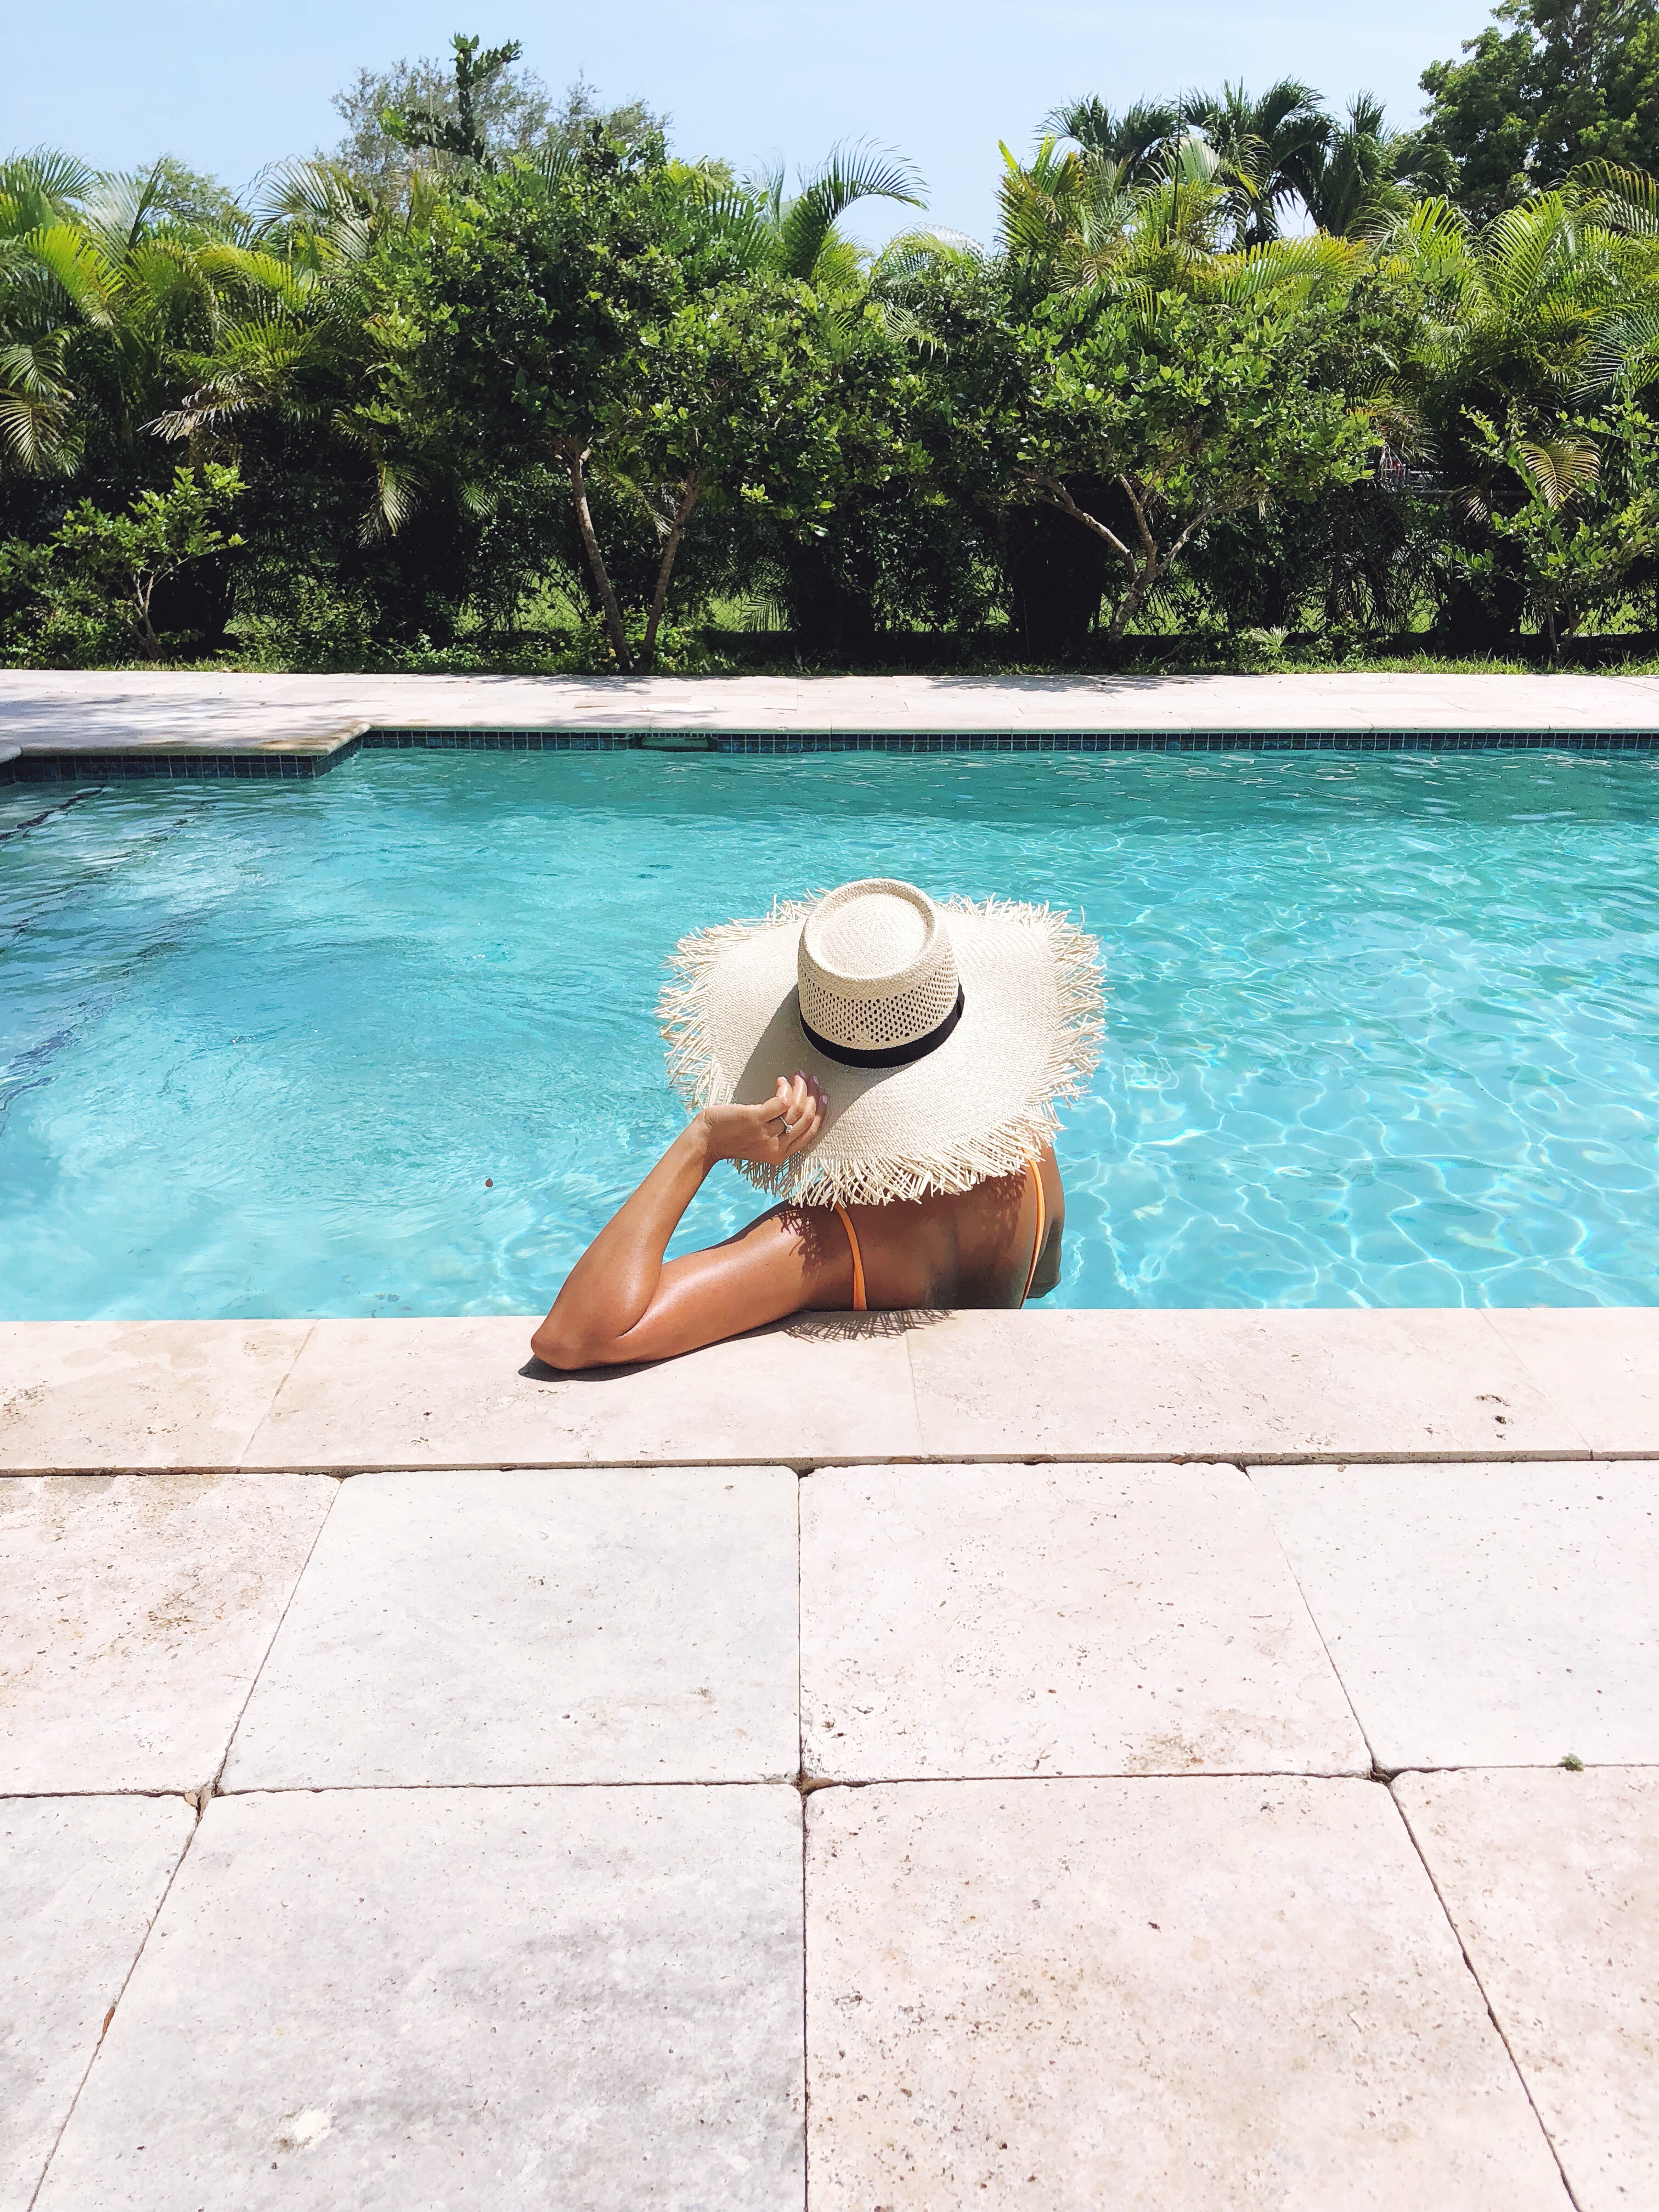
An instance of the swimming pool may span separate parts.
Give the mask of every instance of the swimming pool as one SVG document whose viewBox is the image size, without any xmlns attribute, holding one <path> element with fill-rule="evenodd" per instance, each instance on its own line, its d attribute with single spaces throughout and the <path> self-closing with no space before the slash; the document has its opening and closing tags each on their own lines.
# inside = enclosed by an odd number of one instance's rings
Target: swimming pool
<svg viewBox="0 0 1659 2212">
<path fill-rule="evenodd" d="M 1069 1225 L 1060 1304 L 1092 1307 L 1659 1303 L 1659 759 L 1526 753 L 727 757 L 369 751 L 322 782 L 125 785 L 82 799 L 0 846 L 0 1204 L 6 1316 L 56 1317 L 539 1312 L 576 1255 L 678 1124 L 652 1017 L 664 953 L 684 930 L 859 874 L 899 872 L 933 890 L 1048 900 L 1080 914 L 1104 941 L 1109 988 L 1106 1058 L 1062 1139 Z M 757 1207 L 747 1186 L 722 1169 L 688 1218 L 679 1245 L 724 1234 Z M 59 801 L 59 787 L 7 794 L 11 818 Z"/>
</svg>

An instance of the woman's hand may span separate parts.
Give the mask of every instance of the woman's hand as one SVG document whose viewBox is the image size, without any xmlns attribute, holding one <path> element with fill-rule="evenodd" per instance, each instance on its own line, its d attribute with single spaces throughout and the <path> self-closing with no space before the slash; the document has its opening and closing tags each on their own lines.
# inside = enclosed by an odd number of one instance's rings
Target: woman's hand
<svg viewBox="0 0 1659 2212">
<path fill-rule="evenodd" d="M 779 1077 L 772 1100 L 758 1104 L 715 1106 L 704 1109 L 701 1117 L 712 1158 L 750 1162 L 769 1167 L 779 1166 L 814 1141 L 822 1127 L 828 1104 L 827 1096 L 813 1078 L 798 1072 L 793 1081 Z"/>
<path fill-rule="evenodd" d="M 773 1098 L 757 1105 L 708 1108 L 688 1121 L 659 1162 L 578 1261 L 531 1342 L 536 1357 L 562 1371 L 681 1352 L 829 1299 L 819 1295 L 821 1274 L 799 1237 L 783 1225 L 781 1208 L 714 1250 L 664 1264 L 665 1245 L 714 1164 L 724 1158 L 777 1167 L 817 1139 L 829 1102 L 813 1079 L 799 1073 L 793 1081 L 779 1079 Z"/>
</svg>

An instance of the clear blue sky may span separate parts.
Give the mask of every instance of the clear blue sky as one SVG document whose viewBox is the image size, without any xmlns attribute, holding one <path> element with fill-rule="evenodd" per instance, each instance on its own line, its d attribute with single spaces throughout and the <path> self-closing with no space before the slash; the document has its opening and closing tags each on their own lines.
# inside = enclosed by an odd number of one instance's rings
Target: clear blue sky
<svg viewBox="0 0 1659 2212">
<path fill-rule="evenodd" d="M 1303 76 L 1339 105 L 1361 88 L 1378 94 L 1402 125 L 1419 110 L 1417 76 L 1428 60 L 1452 55 L 1488 18 L 1481 0 L 1392 0 L 1360 9 L 1344 0 L 1288 0 L 1252 9 L 1198 0 L 843 0 L 835 7 L 738 0 L 642 0 L 593 12 L 526 0 L 287 0 L 280 7 L 185 0 L 158 9 L 118 0 L 61 0 L 19 10 L 7 33 L 8 65 L 0 83 L 0 150 L 53 143 L 106 167 L 131 167 L 164 149 L 239 186 L 269 161 L 329 145 L 339 131 L 330 96 L 357 70 L 442 50 L 456 28 L 523 40 L 526 59 L 556 92 L 580 70 L 609 101 L 638 95 L 671 114 L 678 151 L 723 154 L 742 167 L 781 155 L 793 167 L 820 158 L 839 137 L 871 137 L 900 147 L 922 167 L 934 221 L 985 237 L 992 228 L 999 138 L 1027 150 L 1044 111 L 1063 98 L 1093 90 L 1114 105 L 1238 77 L 1256 88 L 1284 72 Z M 872 210 L 864 234 L 884 236 L 891 225 Z"/>
</svg>

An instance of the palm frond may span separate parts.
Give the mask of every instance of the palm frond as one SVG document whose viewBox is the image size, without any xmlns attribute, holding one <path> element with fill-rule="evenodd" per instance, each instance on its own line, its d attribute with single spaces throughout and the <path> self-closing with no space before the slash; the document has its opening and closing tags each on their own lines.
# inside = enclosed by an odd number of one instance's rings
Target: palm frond
<svg viewBox="0 0 1659 2212">
<path fill-rule="evenodd" d="M 1638 379 L 1651 374 L 1659 359 L 1659 302 L 1644 300 L 1607 314 L 1593 329 L 1579 387 L 1589 392 L 1624 378 Z"/>
<path fill-rule="evenodd" d="M 1036 263 L 1055 257 L 1061 250 L 1067 234 L 1076 227 L 1085 168 L 1084 158 L 1051 137 L 1042 139 L 1030 164 L 1022 164 L 1005 143 L 1000 148 L 1004 167 L 999 186 L 999 236 L 1004 252 L 1015 259 Z"/>
<path fill-rule="evenodd" d="M 1323 285 L 1345 283 L 1353 276 L 1364 254 L 1359 244 L 1318 232 L 1301 239 L 1270 240 L 1259 246 L 1218 257 L 1203 272 L 1202 295 L 1237 305 L 1289 295 L 1303 299 Z"/>
<path fill-rule="evenodd" d="M 1659 181 L 1644 171 L 1602 161 L 1592 161 L 1573 171 L 1571 183 L 1583 193 L 1587 212 L 1607 228 L 1635 239 L 1659 241 Z"/>
<path fill-rule="evenodd" d="M 1578 488 L 1599 480 L 1599 453 L 1592 440 L 1564 436 L 1550 441 L 1518 439 L 1512 448 L 1512 459 L 1543 505 L 1551 509 L 1559 508 Z"/>
<path fill-rule="evenodd" d="M 520 157 L 525 167 L 551 187 L 556 187 L 568 182 L 580 168 L 580 155 L 578 146 L 566 140 L 544 144 Z"/>
<path fill-rule="evenodd" d="M 862 198 L 882 198 L 915 206 L 923 205 L 921 176 L 908 161 L 890 149 L 863 143 L 835 148 L 821 168 L 804 182 L 800 193 L 783 210 L 779 228 L 781 273 L 810 280 L 831 229 L 842 214 Z"/>
<path fill-rule="evenodd" d="M 160 160 L 147 171 L 104 173 L 87 197 L 79 218 L 84 228 L 112 261 L 120 261 L 131 252 L 148 231 L 159 226 L 152 220 L 162 202 L 166 183 L 166 163 Z"/>
<path fill-rule="evenodd" d="M 871 289 L 890 297 L 923 278 L 939 273 L 981 269 L 987 258 L 985 249 L 965 234 L 940 228 L 903 232 L 892 238 L 876 257 L 869 270 Z"/>
<path fill-rule="evenodd" d="M 113 320 L 113 301 L 116 289 L 115 271 L 95 242 L 76 224 L 58 222 L 30 234 L 21 243 L 29 256 L 61 289 L 79 314 L 89 324 L 108 327 Z"/>
<path fill-rule="evenodd" d="M 61 382 L 65 332 L 59 331 L 32 343 L 0 343 L 0 441 L 16 465 L 26 473 L 38 475 L 65 472 L 70 459 L 68 439 L 71 426 L 72 392 Z"/>
<path fill-rule="evenodd" d="M 37 228 L 69 212 L 98 186 L 99 173 L 74 156 L 52 149 L 41 147 L 0 161 L 0 201 L 9 203 L 20 212 L 15 227 L 25 229 Z"/>
</svg>

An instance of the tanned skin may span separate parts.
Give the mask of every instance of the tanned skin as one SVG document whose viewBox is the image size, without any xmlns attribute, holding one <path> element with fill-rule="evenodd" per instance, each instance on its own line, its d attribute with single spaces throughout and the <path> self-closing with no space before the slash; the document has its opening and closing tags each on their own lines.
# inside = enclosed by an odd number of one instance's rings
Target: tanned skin
<svg viewBox="0 0 1659 2212">
<path fill-rule="evenodd" d="M 695 1116 L 577 1263 L 531 1341 L 534 1356 L 553 1369 L 573 1370 L 667 1358 L 803 1310 L 850 1309 L 854 1297 L 850 1246 L 833 1208 L 786 1204 L 771 1209 L 721 1244 L 664 1263 L 664 1251 L 684 1212 L 714 1166 L 728 1159 L 777 1167 L 813 1142 L 822 1128 L 828 1097 L 810 1076 L 779 1077 L 773 1100 L 756 1105 L 708 1108 Z M 862 1251 L 867 1304 L 872 1310 L 1019 1306 L 1030 1263 L 1037 1206 L 1027 1175 L 986 1182 L 963 1195 L 849 1208 Z M 1058 1279 L 1065 1198 L 1051 1147 L 1039 1156 L 1048 1224 L 1030 1295 L 1043 1296 Z"/>
</svg>

